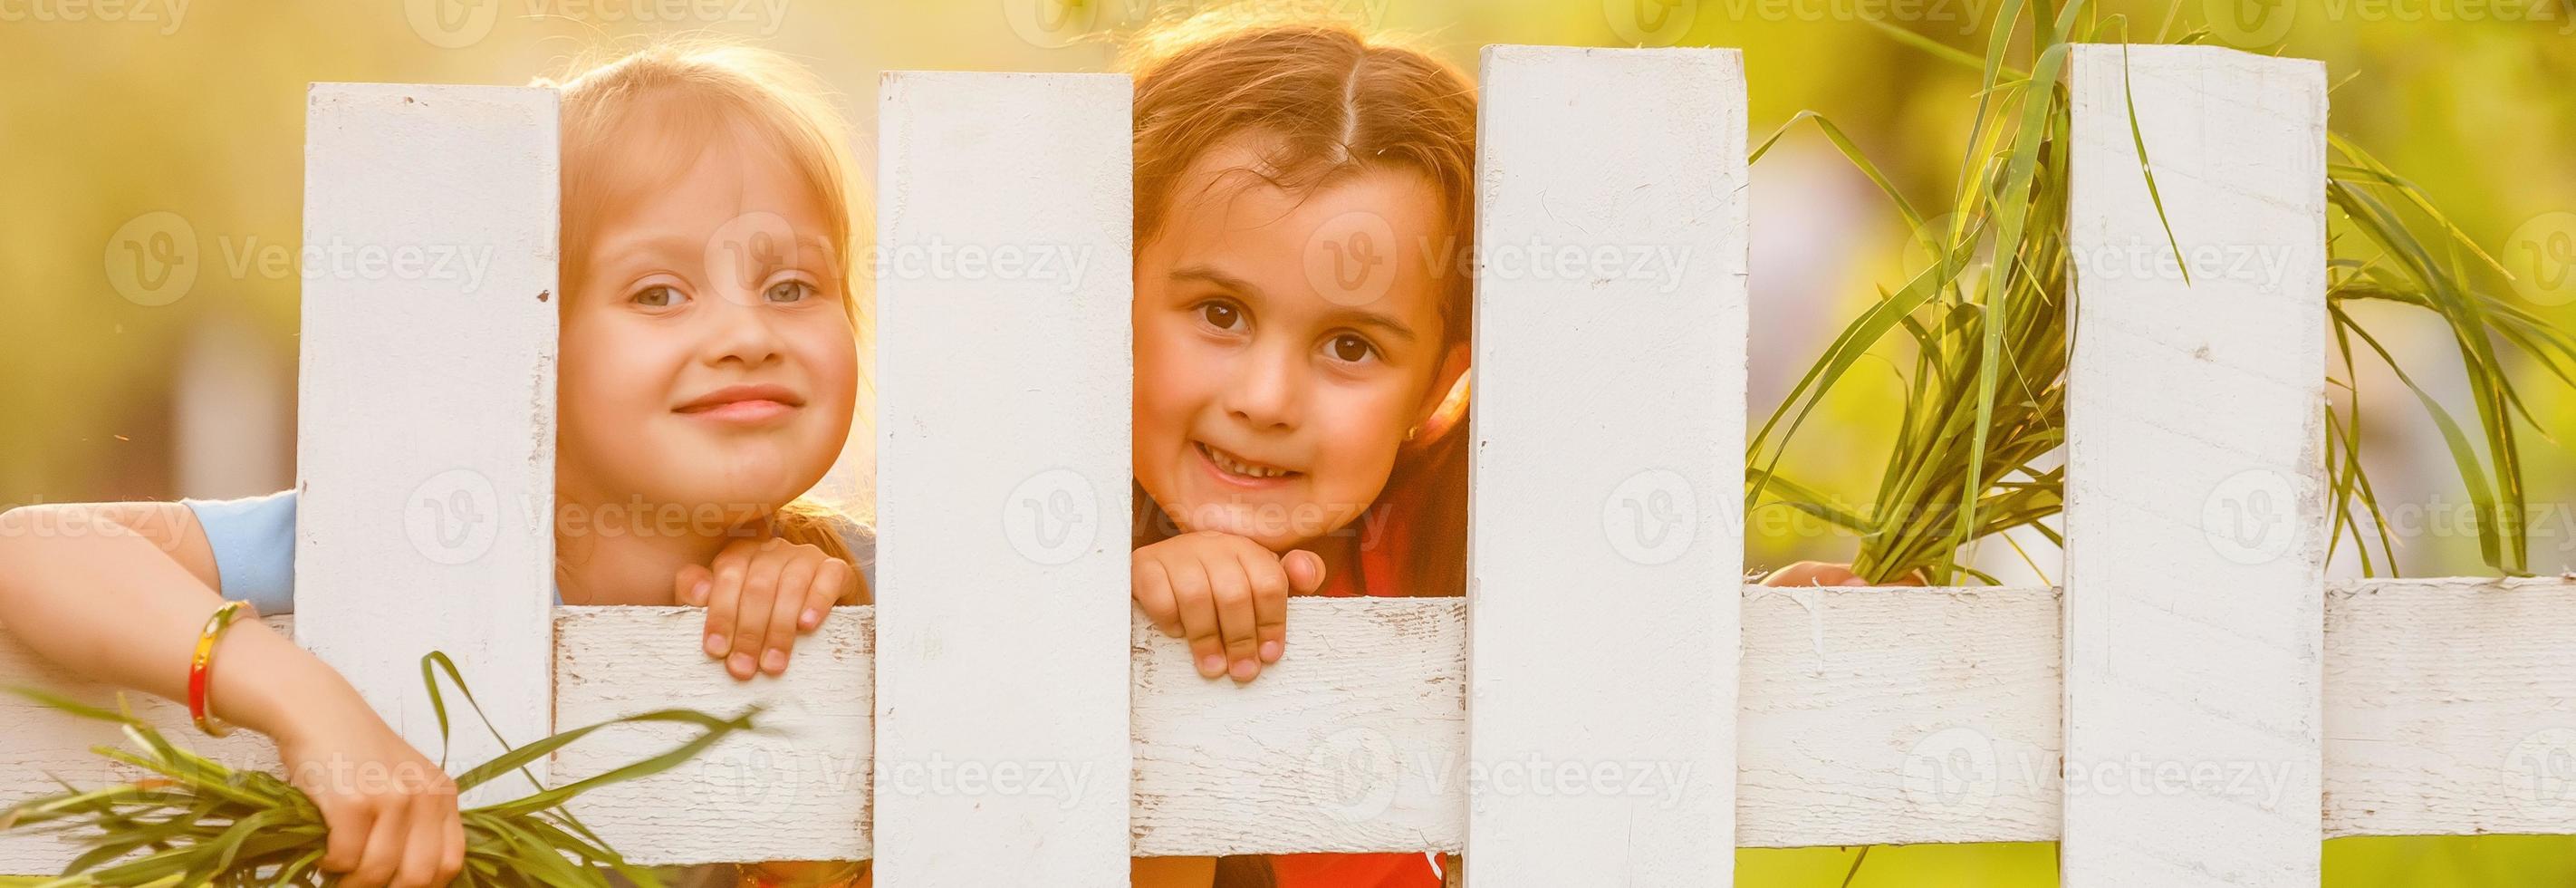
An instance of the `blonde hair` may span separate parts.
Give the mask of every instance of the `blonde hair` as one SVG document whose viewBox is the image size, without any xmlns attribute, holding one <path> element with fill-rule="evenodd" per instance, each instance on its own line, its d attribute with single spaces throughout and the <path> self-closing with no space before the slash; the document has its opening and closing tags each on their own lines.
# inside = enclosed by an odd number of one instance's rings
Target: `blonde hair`
<svg viewBox="0 0 2576 888">
<path fill-rule="evenodd" d="M 746 131 L 788 163 L 823 208 L 831 258 L 829 290 L 841 300 L 862 350 L 873 344 L 872 314 L 864 309 L 866 279 L 853 273 L 855 244 L 863 242 L 856 182 L 848 173 L 847 126 L 819 82 L 785 56 L 746 46 L 695 37 L 663 38 L 619 57 L 576 61 L 561 79 L 540 78 L 535 83 L 560 92 L 562 288 L 569 292 L 587 271 L 584 245 L 595 234 L 606 211 L 607 172 L 614 164 L 636 162 L 676 169 L 690 161 L 714 139 Z M 841 532 L 863 509 L 837 507 L 809 492 L 779 509 L 768 531 L 789 541 L 815 545 L 833 556 L 856 562 Z M 655 139 L 636 139 L 631 129 L 648 106 L 658 115 Z M 860 374 L 861 405 L 869 404 L 872 382 Z M 873 423 L 863 410 L 855 422 L 865 434 Z M 627 158 L 648 150 L 663 153 L 633 161 Z"/>
</svg>

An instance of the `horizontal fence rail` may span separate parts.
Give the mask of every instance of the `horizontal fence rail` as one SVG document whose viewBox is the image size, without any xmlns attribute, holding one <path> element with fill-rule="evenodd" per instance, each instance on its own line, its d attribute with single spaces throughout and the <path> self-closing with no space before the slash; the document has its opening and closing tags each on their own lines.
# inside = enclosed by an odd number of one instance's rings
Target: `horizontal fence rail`
<svg viewBox="0 0 2576 888">
<path fill-rule="evenodd" d="M 2204 781 L 2259 801 L 2282 789 L 2282 773 L 2251 763 L 2196 775 L 2152 759 L 2061 781 L 2060 594 L 2048 588 L 1745 588 L 1736 847 L 2057 840 L 2067 793 L 2126 793 Z M 1133 809 L 1131 854 L 1155 856 L 1312 851 L 1460 851 L 1470 791 L 1533 793 L 1523 773 L 1473 768 L 1467 759 L 1465 603 L 1457 599 L 1292 599 L 1288 655 L 1244 688 L 1198 678 L 1184 644 L 1140 623 L 1133 632 L 1132 783 L 1058 756 L 1015 762 L 958 760 L 888 781 L 893 791 L 969 799 L 1125 792 Z M 2325 600 L 2324 836 L 2565 833 L 2576 820 L 2576 672 L 2566 661 L 2576 646 L 2576 578 L 2354 580 L 2330 584 Z M 708 664 L 695 645 L 704 618 L 695 609 L 647 607 L 557 607 L 554 716 L 563 727 L 674 705 L 726 713 L 759 702 L 771 732 L 729 738 L 678 771 L 584 795 L 573 811 L 642 863 L 869 856 L 874 607 L 845 607 L 803 644 L 786 675 L 739 684 Z M 0 697 L 0 793 L 19 798 L 53 789 L 45 772 L 82 782 L 111 776 L 88 746 L 121 742 L 111 728 Z M 680 734 L 642 726 L 601 733 L 556 755 L 553 780 L 575 780 L 667 748 Z M 104 701 L 112 695 L 43 665 L 16 643 L 0 639 L 0 674 Z M 0 834 L 0 872 L 52 872 L 72 851 L 41 836 Z M 267 741 L 246 732 L 196 745 L 225 763 L 274 767 Z M 1671 792 L 1675 771 L 1648 764 L 1607 782 L 1650 799 Z M 185 708 L 137 697 L 139 714 L 174 731 L 187 730 Z"/>
<path fill-rule="evenodd" d="M 2317 64 L 2201 47 L 2082 47 L 2069 58 L 2072 317 L 2065 588 L 1782 588 L 1742 586 L 1746 309 L 1745 76 L 1736 51 L 1490 47 L 1483 59 L 1469 589 L 1466 599 L 1295 599 L 1285 656 L 1249 686 L 1197 677 L 1184 644 L 1142 625 L 1128 604 L 1131 85 L 1120 75 L 893 73 L 882 83 L 878 185 L 881 405 L 878 603 L 838 609 L 780 676 L 736 682 L 701 653 L 695 608 L 545 606 L 552 551 L 555 176 L 553 97 L 541 90 L 317 84 L 309 110 L 306 239 L 495 248 L 504 259 L 482 285 L 309 282 L 304 301 L 297 614 L 280 618 L 425 749 L 418 658 L 448 650 L 513 740 L 676 704 L 726 714 L 758 703 L 765 731 L 731 737 L 676 771 L 583 795 L 572 809 L 636 862 L 873 858 L 886 885 L 1125 885 L 1124 857 L 1299 852 L 1464 852 L 1476 888 L 1573 884 L 1613 871 L 1635 884 L 1731 885 L 1733 847 L 2062 840 L 2069 886 L 2315 885 L 2323 837 L 2576 831 L 2576 578 L 2326 581 L 2322 491 L 2323 81 Z M 120 775 L 88 749 L 119 740 L 108 727 L 0 696 L 0 792 L 17 798 Z M 559 785 L 668 748 L 668 726 L 627 726 L 559 751 L 544 778 Z M 0 833 L 0 872 L 51 872 L 76 853 L 49 836 Z M 0 638 L 0 680 L 110 699 Z M 194 745 L 228 763 L 275 768 L 274 748 L 248 733 Z M 925 273 L 907 254 L 994 259 Z M 179 706 L 138 700 L 156 724 L 185 725 Z M 492 751 L 469 744 L 449 761 L 468 768 Z"/>
</svg>

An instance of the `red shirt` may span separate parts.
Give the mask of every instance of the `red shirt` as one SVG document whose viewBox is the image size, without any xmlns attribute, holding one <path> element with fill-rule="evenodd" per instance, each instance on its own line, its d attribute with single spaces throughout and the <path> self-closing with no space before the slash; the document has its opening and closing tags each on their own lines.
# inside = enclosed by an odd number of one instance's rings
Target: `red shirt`
<svg viewBox="0 0 2576 888">
<path fill-rule="evenodd" d="M 1407 576 L 1408 566 L 1425 556 L 1420 547 L 1458 541 L 1429 539 L 1432 534 L 1463 532 L 1464 514 L 1449 515 L 1441 510 L 1463 513 L 1463 503 L 1450 501 L 1435 492 L 1436 477 L 1420 468 L 1392 479 L 1371 513 L 1354 522 L 1357 571 L 1328 572 L 1320 595 L 1336 597 L 1370 596 L 1391 597 L 1452 595 L 1463 590 L 1427 588 L 1428 578 Z M 1431 854 L 1420 852 L 1271 855 L 1269 859 L 1276 888 L 1439 888 L 1444 880 Z M 1435 471 L 1463 473 L 1464 447 L 1458 446 L 1464 435 L 1452 435 L 1435 446 L 1421 461 Z M 1368 537 L 1373 525 L 1379 537 Z"/>
</svg>

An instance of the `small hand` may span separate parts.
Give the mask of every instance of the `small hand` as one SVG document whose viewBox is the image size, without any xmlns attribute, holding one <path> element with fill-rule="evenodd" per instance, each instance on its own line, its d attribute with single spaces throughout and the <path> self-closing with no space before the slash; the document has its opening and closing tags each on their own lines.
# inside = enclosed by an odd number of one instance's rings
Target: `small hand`
<svg viewBox="0 0 2576 888">
<path fill-rule="evenodd" d="M 466 843 L 458 807 L 458 790 L 452 779 L 390 728 L 352 692 L 343 706 L 318 701 L 298 722 L 275 738 L 290 783 L 309 796 L 324 818 L 326 847 L 318 869 L 342 876 L 335 883 L 352 888 L 423 888 L 446 885 L 462 871 Z"/>
<path fill-rule="evenodd" d="M 1248 682 L 1258 675 L 1263 664 L 1276 662 L 1284 652 L 1286 599 L 1291 594 L 1311 594 L 1321 587 L 1325 569 L 1319 556 L 1304 550 L 1275 554 L 1247 537 L 1202 530 L 1177 536 L 1136 549 L 1131 560 L 1132 595 L 1137 605 L 1167 636 L 1188 638 L 1193 660 L 1203 678 L 1231 675 L 1236 682 Z"/>
<path fill-rule="evenodd" d="M 675 576 L 675 600 L 708 608 L 704 646 L 708 656 L 724 660 L 729 674 L 741 681 L 760 673 L 783 675 L 797 635 L 819 626 L 834 604 L 858 600 L 864 593 L 864 583 L 849 562 L 830 556 L 816 545 L 791 543 L 774 537 L 763 540 L 738 540 L 728 544 L 708 566 L 686 565 Z"/>
</svg>

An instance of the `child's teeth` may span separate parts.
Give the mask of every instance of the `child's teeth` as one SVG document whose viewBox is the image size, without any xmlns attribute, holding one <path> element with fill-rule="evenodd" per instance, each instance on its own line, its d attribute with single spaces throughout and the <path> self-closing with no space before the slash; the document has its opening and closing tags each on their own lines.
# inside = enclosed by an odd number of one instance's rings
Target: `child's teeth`
<svg viewBox="0 0 2576 888">
<path fill-rule="evenodd" d="M 1222 469 L 1234 474 L 1258 477 L 1278 477 L 1288 473 L 1284 470 L 1256 468 L 1237 461 L 1211 447 L 1200 446 L 1211 456 Z"/>
</svg>

